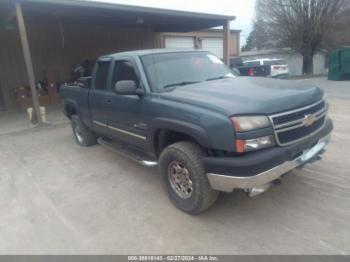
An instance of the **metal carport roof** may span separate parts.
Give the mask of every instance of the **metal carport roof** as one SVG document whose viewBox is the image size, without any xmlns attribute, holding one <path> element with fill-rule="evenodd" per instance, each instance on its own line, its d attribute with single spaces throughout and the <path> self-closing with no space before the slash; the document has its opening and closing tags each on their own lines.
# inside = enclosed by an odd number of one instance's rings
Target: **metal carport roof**
<svg viewBox="0 0 350 262">
<path fill-rule="evenodd" d="M 219 26 L 222 26 L 226 21 L 234 20 L 235 16 L 230 16 L 191 12 L 154 8 L 139 6 L 125 5 L 112 3 L 82 0 L 21 0 L 26 19 L 37 20 L 52 20 L 60 18 L 66 21 L 76 21 L 88 23 L 102 23 L 115 24 L 119 26 L 127 26 L 150 27 L 157 31 L 187 32 Z"/>
</svg>

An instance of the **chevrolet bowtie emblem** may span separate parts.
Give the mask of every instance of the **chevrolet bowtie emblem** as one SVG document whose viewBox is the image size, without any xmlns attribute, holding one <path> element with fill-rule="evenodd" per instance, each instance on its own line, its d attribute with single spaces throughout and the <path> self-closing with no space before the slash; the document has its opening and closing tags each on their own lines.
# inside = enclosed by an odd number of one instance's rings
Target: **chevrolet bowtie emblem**
<svg viewBox="0 0 350 262">
<path fill-rule="evenodd" d="M 309 115 L 305 115 L 303 122 L 303 125 L 306 126 L 310 126 L 317 120 L 316 116 L 312 114 L 307 114 Z"/>
</svg>

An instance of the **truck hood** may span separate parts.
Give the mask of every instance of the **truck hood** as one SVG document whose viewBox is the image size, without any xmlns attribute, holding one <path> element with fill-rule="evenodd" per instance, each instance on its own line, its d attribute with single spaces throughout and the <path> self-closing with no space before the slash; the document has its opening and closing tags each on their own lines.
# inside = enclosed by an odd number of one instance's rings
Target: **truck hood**
<svg viewBox="0 0 350 262">
<path fill-rule="evenodd" d="M 223 113 L 228 116 L 235 114 L 263 114 L 268 115 L 281 112 L 286 111 L 305 106 L 318 101 L 323 97 L 323 92 L 320 88 L 307 84 L 303 84 L 299 82 L 293 81 L 253 77 L 236 77 L 198 83 L 184 86 L 180 86 L 171 91 L 162 93 L 161 98 L 197 106 Z"/>
</svg>

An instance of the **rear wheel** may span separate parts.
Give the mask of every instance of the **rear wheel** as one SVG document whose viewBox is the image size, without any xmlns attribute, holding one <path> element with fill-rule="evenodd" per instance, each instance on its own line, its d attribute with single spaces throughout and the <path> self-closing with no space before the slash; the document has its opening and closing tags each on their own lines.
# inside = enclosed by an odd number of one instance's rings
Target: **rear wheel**
<svg viewBox="0 0 350 262">
<path fill-rule="evenodd" d="M 97 143 L 97 139 L 94 133 L 92 132 L 85 126 L 77 115 L 73 115 L 71 118 L 71 124 L 74 136 L 76 141 L 78 145 L 87 147 L 90 146 L 94 145 Z"/>
<path fill-rule="evenodd" d="M 185 212 L 192 214 L 197 214 L 202 212 L 208 208 L 214 203 L 218 196 L 219 192 L 211 189 L 202 162 L 202 157 L 206 154 L 197 144 L 190 142 L 179 142 L 169 146 L 161 153 L 159 161 L 159 167 L 163 185 L 170 199 L 176 207 Z"/>
</svg>

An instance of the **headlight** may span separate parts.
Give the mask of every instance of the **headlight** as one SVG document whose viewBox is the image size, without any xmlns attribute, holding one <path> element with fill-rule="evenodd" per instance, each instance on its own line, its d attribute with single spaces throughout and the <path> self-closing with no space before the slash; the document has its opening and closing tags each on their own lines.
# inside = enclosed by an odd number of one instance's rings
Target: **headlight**
<svg viewBox="0 0 350 262">
<path fill-rule="evenodd" d="M 266 127 L 268 127 L 270 124 L 268 117 L 264 116 L 238 116 L 236 117 L 231 117 L 231 120 L 234 126 L 234 129 L 238 132 L 240 132 L 249 131 Z"/>
<path fill-rule="evenodd" d="M 267 116 L 235 116 L 230 118 L 233 124 L 234 128 L 236 132 L 243 132 L 255 130 L 263 128 L 270 126 L 270 122 Z M 235 144 L 236 152 L 240 153 L 257 150 L 273 146 L 275 143 L 274 139 L 272 135 L 267 136 L 249 139 L 236 139 Z"/>
</svg>

